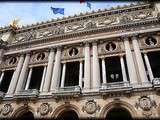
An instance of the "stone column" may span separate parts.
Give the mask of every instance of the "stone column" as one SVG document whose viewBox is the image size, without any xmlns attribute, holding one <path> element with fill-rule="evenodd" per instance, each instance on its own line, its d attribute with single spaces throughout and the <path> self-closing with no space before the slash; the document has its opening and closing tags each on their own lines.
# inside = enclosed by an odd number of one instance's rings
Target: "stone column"
<svg viewBox="0 0 160 120">
<path fill-rule="evenodd" d="M 129 74 L 130 82 L 131 84 L 135 84 L 139 82 L 137 81 L 138 79 L 136 74 L 136 70 L 133 59 L 132 53 L 130 47 L 129 41 L 128 38 L 124 38 L 124 42 L 126 57 L 127 65 L 129 72 L 128 70 Z"/>
<path fill-rule="evenodd" d="M 80 65 L 79 70 L 79 85 L 82 89 L 82 81 L 83 77 L 82 79 L 83 67 L 83 62 L 81 60 L 79 64 Z"/>
<path fill-rule="evenodd" d="M 105 58 L 102 58 L 102 76 L 103 84 L 106 84 L 107 82 L 106 71 Z"/>
<path fill-rule="evenodd" d="M 55 58 L 55 61 L 53 71 L 53 75 L 52 73 L 53 77 L 52 75 L 51 87 L 50 90 L 53 91 L 55 91 L 57 88 L 57 84 L 59 80 L 59 75 L 61 71 L 60 72 L 61 68 L 61 48 L 58 47 L 57 50 Z"/>
<path fill-rule="evenodd" d="M 49 54 L 48 61 L 47 70 L 45 79 L 43 88 L 43 92 L 48 92 L 51 82 L 52 74 L 53 67 L 54 63 L 54 59 L 55 53 L 54 49 L 51 49 Z"/>
<path fill-rule="evenodd" d="M 147 54 L 148 53 L 144 53 L 144 57 L 147 68 L 150 80 L 151 82 L 154 78 L 150 64 Z"/>
<path fill-rule="evenodd" d="M 98 54 L 97 43 L 92 43 L 93 53 L 93 89 L 98 89 L 100 85 L 100 72 L 99 63 Z"/>
<path fill-rule="evenodd" d="M 127 79 L 126 71 L 124 61 L 123 56 L 120 56 L 121 69 L 122 71 L 123 82 L 128 82 Z"/>
<path fill-rule="evenodd" d="M 44 83 L 45 82 L 46 70 L 46 68 L 48 67 L 44 66 L 42 78 L 41 82 L 40 91 L 44 90 L 43 89 Z"/>
<path fill-rule="evenodd" d="M 65 79 L 66 67 L 66 63 L 63 63 L 62 74 L 61 83 L 60 87 L 63 88 L 64 87 Z"/>
<path fill-rule="evenodd" d="M 29 62 L 30 58 L 30 54 L 28 53 L 27 53 L 25 58 L 21 72 L 19 78 L 17 85 L 16 92 L 22 91 L 23 87 L 24 89 L 24 83 L 25 85 L 26 78 L 28 67 Z"/>
<path fill-rule="evenodd" d="M 91 85 L 90 86 L 91 73 L 91 69 L 90 71 L 91 66 L 90 61 L 90 50 L 89 43 L 86 43 L 85 46 L 85 57 L 84 70 L 84 88 L 85 90 L 90 89 Z"/>
<path fill-rule="evenodd" d="M 31 79 L 32 71 L 34 69 L 30 68 L 28 76 L 26 83 L 25 90 L 28 90 Z"/>
<path fill-rule="evenodd" d="M 17 65 L 16 70 L 14 72 L 9 86 L 7 94 L 9 95 L 13 94 L 16 88 L 18 80 L 20 75 L 24 60 L 24 54 L 22 54 L 19 59 L 19 61 Z"/>
<path fill-rule="evenodd" d="M 144 65 L 143 59 L 142 58 L 140 49 L 138 43 L 137 38 L 138 37 L 134 36 L 133 35 L 132 40 L 134 50 L 137 63 L 140 77 L 141 78 L 141 82 L 144 83 L 148 82 L 148 80 Z"/>
<path fill-rule="evenodd" d="M 3 79 L 4 73 L 4 70 L 1 74 L 0 79 L 0 85 Z"/>
</svg>

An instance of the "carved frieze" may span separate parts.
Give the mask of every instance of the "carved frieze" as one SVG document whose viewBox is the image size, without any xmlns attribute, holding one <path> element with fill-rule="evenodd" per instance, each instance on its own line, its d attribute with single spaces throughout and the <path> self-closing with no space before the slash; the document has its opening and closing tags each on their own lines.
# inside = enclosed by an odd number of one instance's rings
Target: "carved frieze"
<svg viewBox="0 0 160 120">
<path fill-rule="evenodd" d="M 82 108 L 83 113 L 85 110 L 88 114 L 92 114 L 95 113 L 95 112 L 100 110 L 100 106 L 96 103 L 97 102 L 92 99 L 88 100 Z"/>
<path fill-rule="evenodd" d="M 13 110 L 13 108 L 11 104 L 5 104 L 1 109 L 1 114 L 5 116 L 12 112 Z"/>
</svg>

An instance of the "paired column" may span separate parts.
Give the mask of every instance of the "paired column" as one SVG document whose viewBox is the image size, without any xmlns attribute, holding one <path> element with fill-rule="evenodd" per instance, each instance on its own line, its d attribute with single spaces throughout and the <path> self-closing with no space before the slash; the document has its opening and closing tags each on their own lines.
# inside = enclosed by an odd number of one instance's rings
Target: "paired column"
<svg viewBox="0 0 160 120">
<path fill-rule="evenodd" d="M 99 63 L 98 54 L 97 43 L 92 43 L 93 53 L 93 89 L 98 89 L 100 85 L 100 72 Z"/>
<path fill-rule="evenodd" d="M 61 64 L 61 48 L 57 48 L 57 52 L 56 53 L 54 66 L 53 71 L 53 72 L 52 76 L 53 74 L 52 79 L 51 86 L 50 90 L 53 91 L 57 89 L 57 85 L 59 80 L 60 80 Z"/>
<path fill-rule="evenodd" d="M 66 63 L 63 63 L 62 74 L 61 83 L 60 87 L 63 88 L 64 86 L 65 80 L 66 68 Z"/>
<path fill-rule="evenodd" d="M 32 70 L 34 69 L 30 68 L 27 80 L 25 88 L 26 91 L 29 87 L 29 85 L 31 80 Z"/>
<path fill-rule="evenodd" d="M 106 72 L 105 62 L 105 58 L 102 58 L 102 76 L 103 84 L 106 84 L 107 83 Z"/>
<path fill-rule="evenodd" d="M 79 74 L 79 85 L 82 89 L 82 85 L 83 79 L 82 77 L 83 73 L 83 61 L 80 61 Z"/>
<path fill-rule="evenodd" d="M 126 55 L 126 59 L 129 72 L 128 70 L 129 74 L 130 80 L 130 83 L 134 84 L 132 83 L 138 83 L 137 79 L 138 81 L 137 77 L 136 72 L 136 70 L 133 59 L 132 52 L 131 51 L 129 42 L 128 38 L 124 38 L 124 43 Z"/>
<path fill-rule="evenodd" d="M 124 61 L 123 56 L 120 56 L 121 69 L 122 71 L 123 82 L 128 82 L 127 79 L 126 71 Z"/>
<path fill-rule="evenodd" d="M 137 63 L 139 72 L 140 74 L 139 73 L 141 80 L 141 82 L 144 83 L 148 82 L 148 80 L 144 65 L 144 64 L 141 53 L 138 43 L 137 38 L 138 37 L 134 36 L 133 35 L 132 40 L 134 50 Z"/>
<path fill-rule="evenodd" d="M 28 67 L 29 62 L 30 58 L 30 54 L 27 53 L 25 58 L 21 72 L 19 78 L 17 85 L 16 92 L 17 92 L 21 91 L 24 87 L 24 85 L 26 78 Z"/>
<path fill-rule="evenodd" d="M 84 70 L 84 89 L 90 89 L 90 85 L 91 87 L 90 82 L 91 76 L 91 72 L 90 67 L 91 69 L 90 60 L 90 50 L 89 43 L 86 43 L 85 46 L 85 57 Z"/>
<path fill-rule="evenodd" d="M 46 71 L 47 67 L 45 66 L 44 66 L 42 78 L 41 82 L 40 91 L 43 91 L 44 81 L 45 83 Z"/>
<path fill-rule="evenodd" d="M 51 49 L 49 54 L 48 61 L 47 70 L 45 79 L 43 89 L 44 92 L 48 92 L 49 91 L 50 83 L 51 85 L 52 72 L 54 63 L 54 59 L 55 53 L 54 49 Z"/>
<path fill-rule="evenodd" d="M 7 94 L 9 95 L 14 93 L 14 92 L 16 88 L 17 83 L 20 75 L 24 60 L 24 55 L 23 53 L 20 57 L 18 64 L 15 71 L 14 72 L 9 86 Z"/>
<path fill-rule="evenodd" d="M 151 82 L 154 78 L 150 64 L 147 54 L 148 53 L 144 53 L 144 57 L 147 68 L 150 80 Z"/>
</svg>

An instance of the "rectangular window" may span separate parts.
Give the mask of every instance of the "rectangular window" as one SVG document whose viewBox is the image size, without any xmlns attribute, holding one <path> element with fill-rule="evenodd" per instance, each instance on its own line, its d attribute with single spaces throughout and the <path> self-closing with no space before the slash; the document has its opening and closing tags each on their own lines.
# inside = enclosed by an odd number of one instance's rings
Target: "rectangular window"
<svg viewBox="0 0 160 120">
<path fill-rule="evenodd" d="M 15 70 L 6 70 L 8 71 L 4 71 L 4 75 L 1 83 L 0 84 L 0 91 L 4 92 L 5 93 L 6 93 L 8 89 L 13 75 L 14 71 Z"/>
<path fill-rule="evenodd" d="M 119 82 L 123 81 L 121 68 L 120 59 L 117 55 L 116 57 L 113 57 L 105 58 L 105 61 L 106 65 L 105 63 L 106 71 L 107 83 L 118 82 Z"/>
<path fill-rule="evenodd" d="M 42 66 L 38 67 L 34 67 L 32 68 L 32 72 L 31 79 L 29 85 L 29 89 L 35 89 L 39 90 L 40 88 L 42 78 L 43 74 L 44 67 Z"/>
</svg>

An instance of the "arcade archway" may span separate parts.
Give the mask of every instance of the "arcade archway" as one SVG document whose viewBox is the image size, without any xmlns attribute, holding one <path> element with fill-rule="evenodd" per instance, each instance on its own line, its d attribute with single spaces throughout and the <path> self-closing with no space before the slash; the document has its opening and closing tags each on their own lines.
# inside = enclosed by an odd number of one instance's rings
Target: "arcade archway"
<svg viewBox="0 0 160 120">
<path fill-rule="evenodd" d="M 107 114 L 105 120 L 132 120 L 132 117 L 129 111 L 124 108 L 120 107 L 116 107 L 111 109 L 110 109 Z"/>
<path fill-rule="evenodd" d="M 68 111 L 63 111 L 63 112 L 59 114 L 57 118 L 60 120 L 78 120 L 79 119 L 77 113 L 73 110 L 66 110 Z"/>
<path fill-rule="evenodd" d="M 34 116 L 32 112 L 28 111 L 29 112 L 26 112 L 22 114 L 20 114 L 22 115 L 18 117 L 19 119 L 24 120 L 22 119 L 27 120 L 34 120 Z"/>
</svg>

